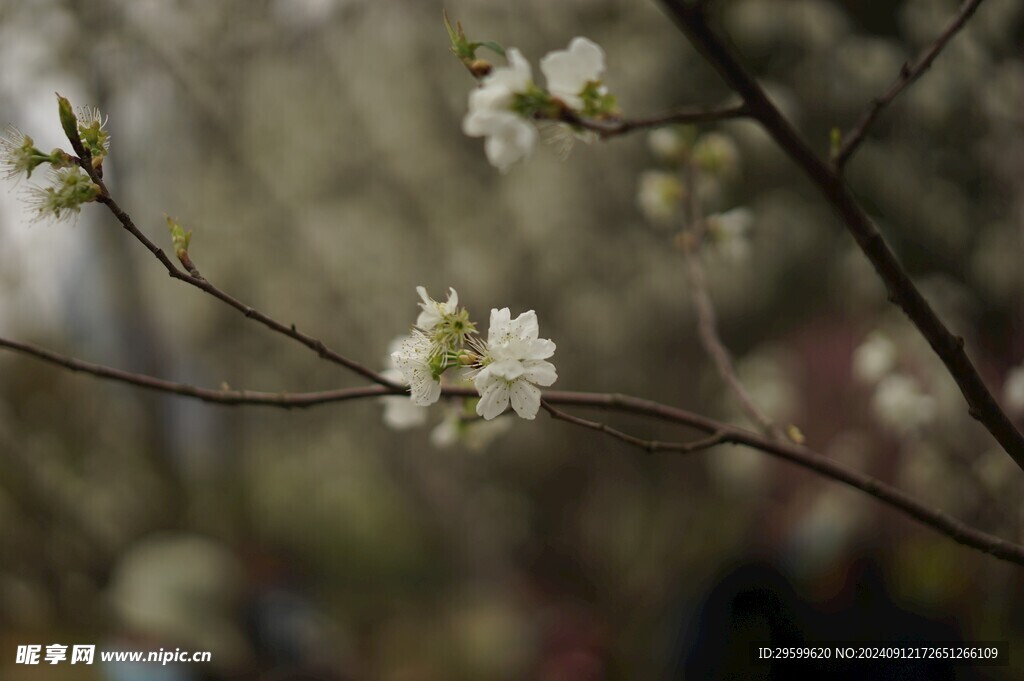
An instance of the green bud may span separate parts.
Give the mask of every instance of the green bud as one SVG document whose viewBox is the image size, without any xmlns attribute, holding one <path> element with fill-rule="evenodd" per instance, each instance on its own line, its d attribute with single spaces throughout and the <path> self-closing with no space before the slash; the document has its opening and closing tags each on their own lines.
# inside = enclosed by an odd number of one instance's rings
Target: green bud
<svg viewBox="0 0 1024 681">
<path fill-rule="evenodd" d="M 195 268 L 189 256 L 188 251 L 192 234 L 192 230 L 187 232 L 174 220 L 170 216 L 166 216 L 166 220 L 171 237 L 173 249 L 176 256 L 181 263 L 188 271 L 192 272 Z"/>
<path fill-rule="evenodd" d="M 77 153 L 81 144 L 81 139 L 79 134 L 77 118 L 68 99 L 57 93 L 60 120 L 63 131 Z"/>
</svg>

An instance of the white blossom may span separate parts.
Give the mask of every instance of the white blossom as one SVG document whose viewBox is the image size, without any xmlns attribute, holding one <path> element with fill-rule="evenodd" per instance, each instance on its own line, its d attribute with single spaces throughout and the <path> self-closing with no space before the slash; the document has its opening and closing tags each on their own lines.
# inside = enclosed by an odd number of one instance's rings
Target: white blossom
<svg viewBox="0 0 1024 681">
<path fill-rule="evenodd" d="M 507 52 L 509 64 L 492 70 L 469 96 L 469 110 L 463 121 L 463 130 L 466 135 L 474 137 L 485 137 L 485 152 L 489 162 L 504 173 L 513 163 L 531 154 L 538 136 L 536 128 L 528 121 L 512 109 L 516 95 L 526 93 L 532 85 L 532 73 L 530 65 L 517 49 L 511 47 Z"/>
<path fill-rule="evenodd" d="M 411 400 L 415 405 L 428 406 L 440 399 L 441 389 L 440 380 L 436 377 L 431 363 L 435 355 L 434 344 L 428 336 L 418 329 L 414 329 L 411 335 L 400 344 L 399 349 L 391 354 L 391 359 L 394 365 L 401 374 L 405 383 L 410 386 Z"/>
<path fill-rule="evenodd" d="M 416 427 L 425 424 L 427 417 L 427 410 L 421 406 L 416 405 L 408 395 L 389 395 L 381 398 L 381 402 L 384 406 L 383 421 L 388 427 L 398 430 Z M 395 338 L 389 345 L 387 361 L 390 366 L 380 373 L 384 378 L 395 383 L 405 383 L 405 377 L 394 365 L 393 354 L 400 351 L 403 343 L 410 337 L 403 335 Z"/>
<path fill-rule="evenodd" d="M 666 225 L 670 223 L 678 216 L 681 202 L 685 195 L 685 188 L 676 175 L 668 172 L 653 170 L 643 172 L 640 176 L 637 197 L 637 204 L 647 220 L 658 225 Z"/>
<path fill-rule="evenodd" d="M 511 426 L 511 419 L 497 419 L 490 421 L 482 421 L 473 417 L 469 420 L 461 408 L 452 408 L 447 410 L 444 418 L 430 433 L 430 441 L 437 448 L 448 448 L 460 443 L 470 450 L 475 451 L 483 450 L 495 439 L 508 430 Z"/>
<path fill-rule="evenodd" d="M 750 243 L 749 234 L 752 228 L 754 220 L 753 212 L 749 209 L 744 207 L 737 207 L 723 213 L 710 215 L 706 219 L 707 229 L 716 250 L 727 259 L 736 262 L 746 260 L 750 254 Z"/>
<path fill-rule="evenodd" d="M 922 391 L 918 384 L 913 378 L 900 374 L 893 374 L 884 378 L 878 385 L 872 401 L 873 412 L 883 425 L 900 434 L 905 434 L 931 423 L 936 417 L 937 406 L 934 398 Z"/>
<path fill-rule="evenodd" d="M 583 37 L 576 37 L 570 43 L 568 49 L 551 52 L 540 60 L 540 67 L 546 79 L 547 88 L 550 94 L 559 99 L 572 109 L 583 109 L 584 103 L 580 95 L 590 83 L 600 83 L 600 77 L 605 68 L 605 57 L 602 48 L 592 41 Z"/>
<path fill-rule="evenodd" d="M 508 308 L 491 310 L 489 331 L 480 370 L 474 378 L 474 384 L 481 397 L 477 405 L 477 413 L 488 421 L 502 414 L 510 404 L 519 416 L 526 419 L 534 419 L 539 409 L 541 392 L 537 386 L 551 386 L 557 378 L 555 367 L 547 360 L 555 352 L 555 345 L 551 340 L 538 338 L 539 328 L 536 313 L 530 309 L 513 320 Z"/>
<path fill-rule="evenodd" d="M 886 335 L 876 331 L 870 334 L 867 338 L 855 351 L 853 357 L 853 374 L 860 381 L 867 384 L 875 384 L 896 367 L 897 351 L 895 345 Z"/>
<path fill-rule="evenodd" d="M 677 163 L 683 160 L 689 151 L 689 144 L 678 127 L 665 127 L 656 129 L 648 135 L 648 145 L 652 153 L 661 160 L 673 163 Z"/>
<path fill-rule="evenodd" d="M 1014 414 L 1019 414 L 1024 413 L 1024 365 L 1013 368 L 1008 374 L 1003 385 L 1004 399 L 1008 407 Z"/>
<path fill-rule="evenodd" d="M 700 137 L 695 144 L 693 150 L 693 158 L 700 169 L 709 174 L 721 177 L 728 177 L 734 175 L 739 167 L 739 151 L 734 141 L 727 135 L 715 132 L 710 132 Z"/>
<path fill-rule="evenodd" d="M 425 424 L 427 417 L 427 410 L 413 402 L 408 395 L 390 395 L 380 398 L 384 406 L 383 421 L 389 427 L 396 430 L 402 430 L 417 427 Z M 386 379 L 393 382 L 404 382 L 404 375 L 398 369 L 386 369 L 380 373 Z"/>
<path fill-rule="evenodd" d="M 458 295 L 454 288 L 449 288 L 449 295 L 447 301 L 442 303 L 430 298 L 424 286 L 418 286 L 416 290 L 423 302 L 419 303 L 421 310 L 416 322 L 416 326 L 426 333 L 430 333 L 438 326 L 442 324 L 446 316 L 453 315 L 458 307 Z"/>
</svg>

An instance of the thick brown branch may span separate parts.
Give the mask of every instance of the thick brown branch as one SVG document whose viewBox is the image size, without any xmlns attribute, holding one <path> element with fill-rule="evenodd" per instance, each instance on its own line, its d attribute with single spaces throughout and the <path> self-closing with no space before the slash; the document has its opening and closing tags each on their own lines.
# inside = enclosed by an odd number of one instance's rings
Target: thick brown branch
<svg viewBox="0 0 1024 681">
<path fill-rule="evenodd" d="M 970 414 L 986 428 L 1020 467 L 1024 470 L 1024 438 L 1000 407 L 964 350 L 962 338 L 950 332 L 911 280 L 884 239 L 839 175 L 815 153 L 769 99 L 755 79 L 721 38 L 713 32 L 700 5 L 693 5 L 680 0 L 662 0 L 672 18 L 728 84 L 744 99 L 752 115 L 816 186 L 837 213 L 886 286 L 890 300 L 899 306 L 929 343 L 958 385 L 968 404 Z"/>
<path fill-rule="evenodd" d="M 749 115 L 746 105 L 742 105 L 720 108 L 683 108 L 664 114 L 643 118 L 602 120 L 581 117 L 569 109 L 562 109 L 559 121 L 597 133 L 603 139 L 611 138 L 637 131 L 648 130 L 678 124 L 693 124 L 714 122 L 744 117 Z"/>
<path fill-rule="evenodd" d="M 685 426 L 704 433 L 709 437 L 680 445 L 675 451 L 692 451 L 727 442 L 759 450 L 860 490 L 960 543 L 1007 561 L 1024 565 L 1024 547 L 1003 540 L 976 529 L 933 509 L 875 478 L 846 468 L 832 460 L 807 448 L 780 441 L 773 441 L 752 431 L 735 427 L 698 414 L 648 400 L 619 394 L 560 391 L 546 391 L 543 402 L 551 412 L 551 405 L 574 406 L 636 414 Z M 311 393 L 274 393 L 209 390 L 85 362 L 24 343 L 0 339 L 0 347 L 36 358 L 70 370 L 148 389 L 224 405 L 256 405 L 280 408 L 305 408 L 329 403 L 401 394 L 401 390 L 378 384 L 363 387 Z M 638 446 L 636 442 L 621 437 L 599 423 L 578 418 L 557 410 L 562 420 L 599 431 Z M 449 398 L 477 397 L 472 388 L 445 388 L 443 395 Z"/>
<path fill-rule="evenodd" d="M 926 71 L 946 46 L 965 25 L 984 0 L 965 0 L 957 14 L 938 37 L 922 54 L 913 65 L 909 62 L 905 63 L 891 85 L 884 93 L 873 100 L 869 108 L 862 116 L 854 127 L 845 135 L 841 145 L 834 155 L 833 162 L 836 169 L 841 171 L 862 142 L 872 126 L 886 107 Z"/>
</svg>

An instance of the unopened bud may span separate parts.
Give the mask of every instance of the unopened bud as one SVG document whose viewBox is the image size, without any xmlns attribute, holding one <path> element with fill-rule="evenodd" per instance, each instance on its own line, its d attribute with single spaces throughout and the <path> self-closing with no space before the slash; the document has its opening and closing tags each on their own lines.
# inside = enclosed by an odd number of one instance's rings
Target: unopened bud
<svg viewBox="0 0 1024 681">
<path fill-rule="evenodd" d="M 477 78 L 482 78 L 486 76 L 491 72 L 493 67 L 491 63 L 484 59 L 475 59 L 467 63 L 467 67 L 472 74 Z"/>
<path fill-rule="evenodd" d="M 81 146 L 81 141 L 78 128 L 78 123 L 77 118 L 68 99 L 57 93 L 60 123 L 65 134 L 72 145 L 76 152 L 80 152 Z"/>
</svg>

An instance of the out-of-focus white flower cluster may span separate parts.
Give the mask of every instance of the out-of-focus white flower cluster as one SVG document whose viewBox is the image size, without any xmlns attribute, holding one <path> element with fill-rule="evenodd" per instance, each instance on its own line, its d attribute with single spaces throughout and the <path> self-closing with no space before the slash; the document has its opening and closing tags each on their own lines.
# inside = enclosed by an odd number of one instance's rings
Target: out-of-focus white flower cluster
<svg viewBox="0 0 1024 681">
<path fill-rule="evenodd" d="M 444 302 L 432 299 L 423 286 L 417 288 L 421 310 L 411 334 L 394 339 L 389 354 L 390 367 L 383 373 L 386 378 L 409 386 L 410 396 L 385 396 L 384 420 L 391 428 L 402 429 L 424 425 L 428 419 L 425 408 L 436 403 L 442 396 L 442 381 L 452 386 L 475 387 L 478 398 L 454 400 L 431 439 L 437 445 L 444 446 L 462 438 L 467 444 L 481 446 L 508 426 L 493 421 L 510 407 L 522 418 L 532 420 L 540 409 L 541 388 L 552 385 L 557 379 L 556 367 L 548 360 L 555 353 L 555 345 L 551 340 L 540 338 L 537 316 L 532 309 L 513 319 L 509 308 L 491 309 L 487 338 L 478 335 L 466 309 L 459 306 L 458 294 L 453 288 Z"/>
<path fill-rule="evenodd" d="M 644 171 L 638 179 L 637 205 L 648 222 L 657 227 L 676 231 L 685 236 L 680 242 L 691 248 L 696 245 L 694 238 L 708 246 L 708 252 L 727 262 L 742 262 L 750 257 L 750 233 L 754 223 L 754 214 L 750 209 L 740 206 L 718 212 L 704 211 L 721 203 L 723 188 L 738 175 L 739 153 L 734 141 L 726 134 L 715 131 L 699 134 L 690 126 L 673 126 L 656 129 L 648 136 L 649 148 L 663 167 Z M 691 224 L 696 219 L 700 224 Z"/>
<path fill-rule="evenodd" d="M 453 51 L 460 54 L 475 73 L 484 74 L 478 87 L 470 93 L 467 113 L 463 121 L 463 130 L 468 136 L 485 138 L 485 151 L 488 162 L 505 173 L 513 164 L 531 154 L 538 138 L 537 121 L 564 121 L 579 117 L 597 119 L 611 117 L 615 112 L 615 100 L 600 80 L 605 68 L 605 56 L 601 47 L 585 37 L 575 37 L 566 49 L 551 52 L 540 60 L 540 68 L 546 79 L 546 89 L 539 87 L 533 80 L 531 65 L 518 49 L 510 48 L 506 51 L 495 45 L 492 49 L 501 49 L 507 59 L 507 65 L 493 67 L 488 63 L 476 59 L 476 48 L 484 44 L 470 43 L 460 32 L 453 33 Z M 552 140 L 579 138 L 590 142 L 594 135 L 569 121 L 554 124 L 568 135 L 551 135 Z"/>
<path fill-rule="evenodd" d="M 922 388 L 918 379 L 910 373 L 898 369 L 899 354 L 895 343 L 883 332 L 874 330 L 854 352 L 852 366 L 854 377 L 861 383 L 873 387 L 872 410 L 878 422 L 890 431 L 898 435 L 909 435 L 932 423 L 937 415 L 937 401 Z"/>
</svg>

